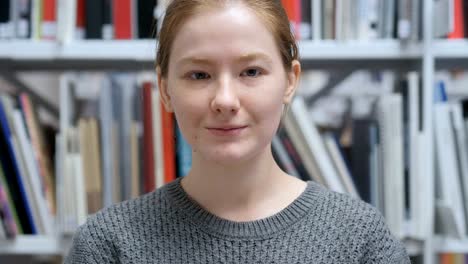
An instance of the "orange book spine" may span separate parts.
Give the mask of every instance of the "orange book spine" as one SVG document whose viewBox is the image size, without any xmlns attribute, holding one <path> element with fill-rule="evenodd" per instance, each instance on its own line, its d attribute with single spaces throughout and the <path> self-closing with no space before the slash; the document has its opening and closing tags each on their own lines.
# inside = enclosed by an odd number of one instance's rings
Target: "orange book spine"
<svg viewBox="0 0 468 264">
<path fill-rule="evenodd" d="M 441 253 L 439 257 L 440 263 L 441 264 L 453 264 L 455 263 L 454 254 L 450 253 Z"/>
<path fill-rule="evenodd" d="M 43 11 L 42 16 L 41 35 L 43 39 L 55 40 L 56 36 L 57 29 L 56 14 L 56 0 L 43 0 Z"/>
<path fill-rule="evenodd" d="M 464 23 L 463 4 L 463 0 L 454 0 L 454 31 L 448 35 L 449 40 L 450 39 L 459 39 L 464 38 Z"/>
<path fill-rule="evenodd" d="M 175 147 L 174 124 L 174 115 L 166 111 L 162 102 L 161 101 L 160 107 L 161 105 L 162 129 L 163 144 L 164 158 L 164 183 L 168 183 L 172 181 L 176 178 L 175 165 Z"/>
</svg>

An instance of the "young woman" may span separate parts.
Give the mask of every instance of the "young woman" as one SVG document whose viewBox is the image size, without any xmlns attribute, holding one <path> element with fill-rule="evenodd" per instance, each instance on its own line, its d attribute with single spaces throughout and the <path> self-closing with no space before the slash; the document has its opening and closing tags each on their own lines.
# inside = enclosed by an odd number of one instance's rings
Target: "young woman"
<svg viewBox="0 0 468 264">
<path fill-rule="evenodd" d="M 390 234 L 380 213 L 367 204 L 344 195 L 332 192 L 313 182 L 303 182 L 284 173 L 274 161 L 271 150 L 271 142 L 285 110 L 293 97 L 301 71 L 296 43 L 290 31 L 288 19 L 278 0 L 173 0 L 167 10 L 159 38 L 157 65 L 158 86 L 166 109 L 174 112 L 184 136 L 193 148 L 193 165 L 188 175 L 137 199 L 124 202 L 103 210 L 90 218 L 76 233 L 73 246 L 65 263 L 410 263 L 402 244 Z"/>
</svg>

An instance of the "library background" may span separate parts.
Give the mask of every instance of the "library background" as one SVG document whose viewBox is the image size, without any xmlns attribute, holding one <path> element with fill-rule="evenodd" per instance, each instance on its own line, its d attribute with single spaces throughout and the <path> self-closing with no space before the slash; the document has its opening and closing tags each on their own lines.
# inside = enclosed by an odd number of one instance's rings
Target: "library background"
<svg viewBox="0 0 468 264">
<path fill-rule="evenodd" d="M 468 54 L 468 0 L 282 0 L 298 40 L 304 72 L 298 92 L 282 127 L 275 137 L 272 146 L 275 158 L 285 171 L 304 180 L 314 180 L 335 191 L 347 193 L 374 205 L 382 212 L 393 234 L 404 241 L 413 263 L 468 263 Z M 70 246 L 73 232 L 91 214 L 111 204 L 149 192 L 187 173 L 191 165 L 191 149 L 181 136 L 173 116 L 161 108 L 153 71 L 157 41 L 154 37 L 159 28 L 168 0 L 1 0 L 0 8 L 0 263 L 60 263 Z"/>
</svg>

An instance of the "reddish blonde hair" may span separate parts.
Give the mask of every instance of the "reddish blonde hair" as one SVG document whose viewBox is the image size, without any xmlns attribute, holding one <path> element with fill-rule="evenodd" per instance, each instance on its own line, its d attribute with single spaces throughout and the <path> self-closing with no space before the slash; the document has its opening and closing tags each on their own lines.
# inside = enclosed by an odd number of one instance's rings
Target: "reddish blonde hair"
<svg viewBox="0 0 468 264">
<path fill-rule="evenodd" d="M 297 60 L 299 56 L 298 48 L 293 34 L 291 31 L 288 18 L 281 4 L 281 0 L 173 0 L 167 8 L 164 20 L 159 35 L 159 45 L 157 51 L 156 66 L 160 67 L 162 76 L 167 77 L 169 61 L 173 42 L 178 32 L 184 23 L 192 16 L 209 8 L 222 8 L 229 4 L 241 3 L 252 10 L 263 22 L 273 35 L 281 55 L 284 67 L 288 71 L 290 71 L 293 60 Z"/>
</svg>

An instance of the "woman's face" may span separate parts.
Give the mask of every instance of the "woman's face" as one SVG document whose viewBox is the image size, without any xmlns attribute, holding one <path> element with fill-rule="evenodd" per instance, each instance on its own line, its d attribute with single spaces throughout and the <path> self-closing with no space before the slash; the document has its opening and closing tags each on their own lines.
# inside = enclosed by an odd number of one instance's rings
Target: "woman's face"
<svg viewBox="0 0 468 264">
<path fill-rule="evenodd" d="M 174 112 L 183 135 L 192 147 L 196 157 L 208 161 L 229 165 L 249 160 L 265 151 L 269 151 L 270 143 L 277 129 L 281 117 L 283 104 L 290 102 L 296 83 L 296 74 L 286 73 L 274 37 L 261 21 L 252 11 L 241 5 L 233 5 L 222 9 L 207 10 L 192 17 L 182 26 L 174 41 L 171 52 L 167 78 L 158 77 L 162 97 L 167 109 Z"/>
</svg>

